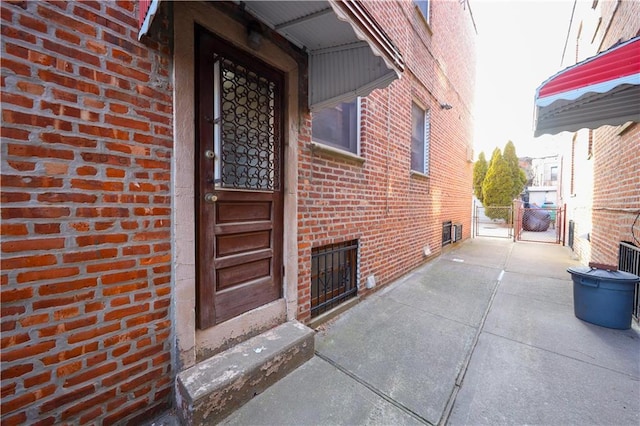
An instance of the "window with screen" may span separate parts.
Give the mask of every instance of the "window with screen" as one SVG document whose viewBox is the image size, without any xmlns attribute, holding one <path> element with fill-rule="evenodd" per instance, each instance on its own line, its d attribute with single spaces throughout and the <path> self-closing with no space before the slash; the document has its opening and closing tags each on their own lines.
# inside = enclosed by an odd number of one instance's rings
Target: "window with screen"
<svg viewBox="0 0 640 426">
<path fill-rule="evenodd" d="M 411 150 L 411 170 L 424 174 L 429 174 L 429 153 L 430 131 L 430 115 L 428 110 L 425 110 L 415 103 L 412 103 L 412 127 Z"/>
<path fill-rule="evenodd" d="M 359 132 L 360 110 L 360 98 L 351 102 L 343 103 L 331 108 L 326 108 L 313 113 L 312 120 L 312 137 L 313 141 L 341 149 L 354 154 L 359 155 Z"/>
</svg>

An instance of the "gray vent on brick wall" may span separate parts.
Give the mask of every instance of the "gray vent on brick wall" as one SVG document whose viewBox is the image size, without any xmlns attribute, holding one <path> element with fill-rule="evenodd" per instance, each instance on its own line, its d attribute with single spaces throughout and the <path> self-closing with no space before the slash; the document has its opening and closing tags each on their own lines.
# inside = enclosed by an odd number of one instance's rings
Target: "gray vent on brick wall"
<svg viewBox="0 0 640 426">
<path fill-rule="evenodd" d="M 452 241 L 452 222 L 450 221 L 445 221 L 447 222 L 443 222 L 442 229 L 442 246 L 444 246 L 451 243 Z"/>
<path fill-rule="evenodd" d="M 462 224 L 454 224 L 452 228 L 451 237 L 452 235 L 452 241 L 455 242 L 462 240 Z"/>
</svg>

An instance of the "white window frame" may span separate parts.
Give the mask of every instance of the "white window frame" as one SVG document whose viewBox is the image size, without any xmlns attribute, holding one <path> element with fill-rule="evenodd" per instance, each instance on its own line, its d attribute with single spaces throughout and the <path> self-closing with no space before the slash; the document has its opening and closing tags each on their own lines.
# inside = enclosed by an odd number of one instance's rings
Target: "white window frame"
<svg viewBox="0 0 640 426">
<path fill-rule="evenodd" d="M 312 119 L 312 139 L 313 143 L 319 145 L 328 147 L 332 150 L 337 150 L 355 156 L 360 157 L 361 153 L 361 131 L 362 101 L 362 97 L 357 97 L 355 101 L 356 105 L 356 121 L 355 125 L 356 129 L 355 152 L 345 148 L 344 146 L 319 139 L 313 138 L 313 116 Z"/>
<path fill-rule="evenodd" d="M 412 101 L 412 105 L 411 118 L 412 122 L 411 129 L 411 144 L 413 145 L 414 136 L 413 133 L 413 110 L 414 106 L 420 109 L 423 113 L 422 118 L 423 118 L 424 134 L 422 142 L 423 153 L 423 159 L 422 170 L 416 170 L 413 168 L 412 161 L 410 161 L 410 165 L 411 171 L 426 175 L 429 175 L 430 171 L 430 110 L 425 108 L 419 103 Z M 413 157 L 413 152 L 410 153 Z"/>
<path fill-rule="evenodd" d="M 414 3 L 416 7 L 420 12 L 428 24 L 430 21 L 430 0 L 414 0 Z"/>
</svg>

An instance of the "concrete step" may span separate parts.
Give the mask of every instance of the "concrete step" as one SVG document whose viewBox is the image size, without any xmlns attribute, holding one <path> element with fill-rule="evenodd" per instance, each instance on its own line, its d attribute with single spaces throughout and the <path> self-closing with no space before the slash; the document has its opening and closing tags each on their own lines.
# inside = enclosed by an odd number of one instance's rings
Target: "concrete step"
<svg viewBox="0 0 640 426">
<path fill-rule="evenodd" d="M 314 331 L 297 321 L 290 321 L 246 341 L 226 351 L 209 358 L 178 374 L 176 382 L 177 412 L 180 422 L 185 425 L 215 424 L 311 358 L 314 354 Z"/>
</svg>

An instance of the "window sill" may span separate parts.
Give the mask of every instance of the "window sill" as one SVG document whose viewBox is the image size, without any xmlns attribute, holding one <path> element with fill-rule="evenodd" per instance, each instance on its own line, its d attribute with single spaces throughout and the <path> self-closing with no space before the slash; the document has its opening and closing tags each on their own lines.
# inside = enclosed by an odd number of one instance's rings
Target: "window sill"
<svg viewBox="0 0 640 426">
<path fill-rule="evenodd" d="M 353 153 L 337 148 L 316 142 L 310 142 L 310 147 L 313 152 L 318 152 L 331 155 L 336 156 L 362 164 L 365 162 L 365 158 Z"/>
<path fill-rule="evenodd" d="M 412 170 L 410 171 L 410 175 L 413 179 L 415 177 L 425 179 L 429 179 L 430 177 L 429 175 L 424 173 Z"/>
<path fill-rule="evenodd" d="M 618 127 L 617 134 L 617 136 L 620 136 L 627 132 L 635 123 L 634 121 L 630 121 Z"/>
<path fill-rule="evenodd" d="M 420 9 L 418 5 L 414 5 L 414 7 L 421 21 L 422 21 L 426 28 L 430 36 L 432 36 L 433 32 L 430 26 L 429 21 L 424 15 Z"/>
</svg>

